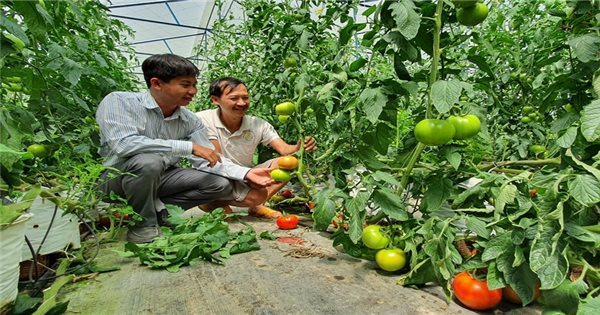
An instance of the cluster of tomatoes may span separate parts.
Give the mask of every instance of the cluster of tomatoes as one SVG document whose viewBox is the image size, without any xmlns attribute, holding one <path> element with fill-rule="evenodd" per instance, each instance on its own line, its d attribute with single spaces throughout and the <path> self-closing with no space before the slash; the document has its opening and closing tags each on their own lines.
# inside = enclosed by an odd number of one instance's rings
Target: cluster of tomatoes
<svg viewBox="0 0 600 315">
<path fill-rule="evenodd" d="M 283 124 L 285 123 L 289 120 L 290 116 L 294 114 L 296 111 L 296 107 L 294 103 L 287 101 L 289 102 L 284 102 L 277 105 L 276 104 L 275 110 L 278 117 L 279 122 Z"/>
<path fill-rule="evenodd" d="M 405 252 L 401 249 L 393 246 L 388 248 L 391 239 L 381 230 L 382 226 L 375 224 L 366 226 L 363 230 L 361 239 L 364 245 L 369 248 L 378 250 L 375 255 L 375 260 L 378 266 L 383 270 L 390 272 L 397 271 L 405 267 L 407 261 Z"/>
<path fill-rule="evenodd" d="M 456 16 L 459 23 L 466 26 L 474 26 L 479 24 L 485 20 L 489 12 L 488 7 L 480 0 L 452 0 L 457 10 Z"/>
<path fill-rule="evenodd" d="M 288 155 L 289 156 L 283 156 L 277 159 L 278 167 L 277 169 L 272 170 L 270 174 L 273 179 L 278 182 L 289 182 L 292 176 L 291 171 L 295 170 L 298 166 L 298 160 L 296 157 Z"/>
<path fill-rule="evenodd" d="M 414 133 L 417 140 L 426 145 L 435 146 L 446 144 L 451 140 L 462 140 L 470 138 L 474 136 L 480 131 L 481 123 L 478 117 L 472 114 L 468 114 L 463 116 L 450 116 L 447 120 L 439 119 L 424 119 L 417 123 L 415 127 Z"/>
</svg>

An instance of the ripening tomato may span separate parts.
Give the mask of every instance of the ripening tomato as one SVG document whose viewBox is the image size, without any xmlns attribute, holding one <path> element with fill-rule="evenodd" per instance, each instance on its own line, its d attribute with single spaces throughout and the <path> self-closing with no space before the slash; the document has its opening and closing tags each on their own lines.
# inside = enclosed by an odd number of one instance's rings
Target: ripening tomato
<svg viewBox="0 0 600 315">
<path fill-rule="evenodd" d="M 475 310 L 488 310 L 497 306 L 500 302 L 502 298 L 502 289 L 489 290 L 486 280 L 479 280 L 474 278 L 467 272 L 461 272 L 455 276 L 452 282 L 452 289 L 455 295 L 460 302 L 469 308 Z"/>
<path fill-rule="evenodd" d="M 474 26 L 484 21 L 489 13 L 488 8 L 485 4 L 478 2 L 472 6 L 468 7 L 460 8 L 457 12 L 457 19 L 460 24 L 467 26 Z"/>
<path fill-rule="evenodd" d="M 291 102 L 284 102 L 277 105 L 276 105 L 275 109 L 277 114 L 280 115 L 288 115 L 286 116 L 292 115 L 295 111 L 295 105 Z"/>
<path fill-rule="evenodd" d="M 446 120 L 432 119 L 424 119 L 419 122 L 415 127 L 414 133 L 417 140 L 426 145 L 435 146 L 444 144 L 454 138 L 455 132 L 454 126 Z"/>
<path fill-rule="evenodd" d="M 521 299 L 511 286 L 506 286 L 506 287 L 502 289 L 503 296 L 504 300 L 508 301 L 512 303 L 521 305 L 523 304 Z M 533 296 L 532 300 L 535 301 L 541 295 L 540 286 L 538 283 L 534 288 L 533 291 Z"/>
<path fill-rule="evenodd" d="M 377 252 L 375 256 L 375 260 L 378 266 L 382 269 L 386 271 L 393 272 L 402 269 L 406 264 L 406 256 L 403 250 L 396 248 L 389 249 L 382 249 Z"/>
<path fill-rule="evenodd" d="M 275 181 L 282 182 L 286 182 L 290 181 L 291 177 L 291 174 L 288 172 L 280 169 L 276 169 L 271 171 L 270 175 Z"/>
<path fill-rule="evenodd" d="M 368 226 L 363 229 L 362 236 L 361 238 L 363 242 L 368 248 L 375 249 L 381 249 L 385 247 L 389 244 L 390 240 L 381 230 L 381 226 L 374 224 Z"/>
<path fill-rule="evenodd" d="M 293 156 L 287 155 L 279 158 L 278 157 L 277 163 L 279 167 L 280 168 L 286 170 L 293 170 L 297 168 L 298 166 L 298 159 Z"/>
<path fill-rule="evenodd" d="M 477 116 L 470 114 L 463 116 L 450 116 L 447 120 L 455 127 L 455 132 L 454 139 L 458 140 L 462 140 L 467 139 L 477 134 L 480 130 L 481 124 L 479 119 Z"/>
<path fill-rule="evenodd" d="M 287 189 L 285 190 L 283 190 L 280 194 L 281 196 L 285 198 L 289 198 L 293 197 L 293 192 L 292 194 L 291 190 Z"/>
<path fill-rule="evenodd" d="M 281 229 L 287 230 L 288 229 L 293 229 L 297 227 L 298 225 L 299 219 L 297 216 L 293 215 L 284 215 L 280 217 L 276 220 L 276 222 L 277 226 Z"/>
</svg>

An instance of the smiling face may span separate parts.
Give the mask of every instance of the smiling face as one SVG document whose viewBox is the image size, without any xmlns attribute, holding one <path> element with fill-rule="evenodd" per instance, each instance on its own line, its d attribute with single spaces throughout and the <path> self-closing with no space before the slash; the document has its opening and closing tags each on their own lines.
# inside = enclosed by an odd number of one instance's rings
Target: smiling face
<svg viewBox="0 0 600 315">
<path fill-rule="evenodd" d="M 221 111 L 221 115 L 228 118 L 242 118 L 245 114 L 248 109 L 250 104 L 250 100 L 248 90 L 244 84 L 240 84 L 233 88 L 226 87 L 220 97 L 215 96 L 211 96 L 212 102 L 220 107 Z"/>
<path fill-rule="evenodd" d="M 165 114 L 165 116 L 169 116 L 176 109 L 181 106 L 186 106 L 190 103 L 197 92 L 196 83 L 197 85 L 197 79 L 193 76 L 180 76 L 172 79 L 168 82 L 165 82 L 157 78 L 153 78 L 150 80 L 151 84 L 151 90 L 152 94 Z"/>
</svg>

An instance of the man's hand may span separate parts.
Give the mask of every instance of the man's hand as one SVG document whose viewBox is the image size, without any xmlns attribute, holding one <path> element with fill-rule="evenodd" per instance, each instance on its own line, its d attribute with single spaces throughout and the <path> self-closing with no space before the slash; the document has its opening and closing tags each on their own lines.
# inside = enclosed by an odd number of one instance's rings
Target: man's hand
<svg viewBox="0 0 600 315">
<path fill-rule="evenodd" d="M 219 162 L 221 162 L 221 158 L 219 154 L 215 151 L 207 147 L 201 146 L 197 144 L 194 143 L 193 146 L 192 154 L 199 157 L 203 158 L 209 162 L 209 167 L 213 167 L 214 166 Z"/>
<path fill-rule="evenodd" d="M 252 185 L 252 184 L 256 185 L 260 187 L 264 187 L 272 185 L 275 181 L 271 178 L 270 173 L 274 168 L 252 168 L 246 175 L 245 179 Z"/>
<path fill-rule="evenodd" d="M 316 140 L 311 136 L 306 136 L 304 140 L 304 150 L 310 152 L 310 151 L 314 151 L 317 149 L 316 144 Z M 297 146 L 298 150 L 300 149 L 301 145 L 300 140 L 298 140 Z"/>
</svg>

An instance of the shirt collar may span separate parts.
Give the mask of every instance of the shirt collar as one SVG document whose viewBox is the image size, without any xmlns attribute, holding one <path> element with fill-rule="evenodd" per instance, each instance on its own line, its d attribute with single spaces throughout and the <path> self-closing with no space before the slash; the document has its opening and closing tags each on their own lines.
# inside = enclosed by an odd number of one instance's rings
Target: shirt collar
<svg viewBox="0 0 600 315">
<path fill-rule="evenodd" d="M 144 93 L 143 100 L 143 106 L 151 110 L 156 110 L 160 111 L 160 108 L 158 104 L 154 98 L 151 94 L 150 91 L 146 91 L 148 92 Z M 181 119 L 185 121 L 189 118 L 182 114 L 181 107 L 178 107 L 172 115 L 166 119 L 170 120 L 177 119 Z"/>
</svg>

